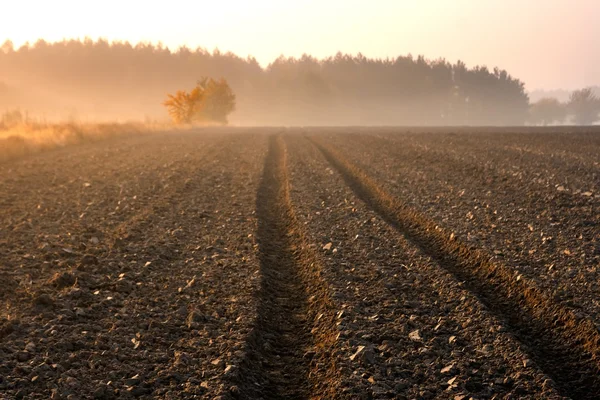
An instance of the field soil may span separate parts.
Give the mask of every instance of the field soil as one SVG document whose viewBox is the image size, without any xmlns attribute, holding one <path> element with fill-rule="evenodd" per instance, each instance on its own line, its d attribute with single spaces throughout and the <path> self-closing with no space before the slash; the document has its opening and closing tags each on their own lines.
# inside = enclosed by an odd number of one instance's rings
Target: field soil
<svg viewBox="0 0 600 400">
<path fill-rule="evenodd" d="M 361 128 L 233 128 L 169 134 L 151 134 L 77 145 L 0 164 L 0 399 L 201 399 L 595 399 L 600 391 L 600 132 L 589 130 L 425 129 Z"/>
</svg>

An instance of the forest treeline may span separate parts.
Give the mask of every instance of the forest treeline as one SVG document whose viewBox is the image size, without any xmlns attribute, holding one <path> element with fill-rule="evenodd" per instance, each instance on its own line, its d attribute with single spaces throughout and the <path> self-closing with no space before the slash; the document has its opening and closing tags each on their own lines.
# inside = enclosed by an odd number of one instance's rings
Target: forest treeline
<svg viewBox="0 0 600 400">
<path fill-rule="evenodd" d="M 573 91 L 570 94 L 568 100 L 562 101 L 555 97 L 543 97 L 530 105 L 530 114 L 528 122 L 535 125 L 549 125 L 570 123 L 578 125 L 591 125 L 600 120 L 600 95 L 597 94 L 597 88 L 593 87 L 589 87 Z"/>
<path fill-rule="evenodd" d="M 242 58 L 234 54 L 181 47 L 175 52 L 159 44 L 98 41 L 87 39 L 49 43 L 42 41 L 16 48 L 8 41 L 0 48 L 0 76 L 5 86 L 0 85 L 0 108 L 19 107 L 29 110 L 32 115 L 98 119 L 154 119 L 167 117 L 161 104 L 166 94 L 188 87 L 203 76 L 226 79 L 236 97 L 236 111 L 229 119 L 235 124 L 310 125 L 518 125 L 527 122 L 529 113 L 529 101 L 523 82 L 501 69 L 482 66 L 468 67 L 462 62 L 451 63 L 445 60 L 428 60 L 423 57 L 402 56 L 391 59 L 371 59 L 361 55 L 339 54 L 320 60 L 308 55 L 297 58 L 280 57 L 264 68 L 252 57 Z"/>
</svg>

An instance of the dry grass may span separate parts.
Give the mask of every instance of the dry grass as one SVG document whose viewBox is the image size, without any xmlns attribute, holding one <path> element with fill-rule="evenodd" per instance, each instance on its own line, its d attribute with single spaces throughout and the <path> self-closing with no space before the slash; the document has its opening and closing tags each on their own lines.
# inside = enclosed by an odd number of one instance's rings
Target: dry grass
<svg viewBox="0 0 600 400">
<path fill-rule="evenodd" d="M 60 123 L 51 124 L 31 123 L 20 123 L 7 127 L 0 124 L 0 162 L 20 157 L 29 154 L 60 147 L 68 146 L 85 142 L 101 140 L 121 135 L 140 134 L 145 132 L 154 131 L 165 127 L 138 123 L 100 123 L 96 124 Z"/>
</svg>

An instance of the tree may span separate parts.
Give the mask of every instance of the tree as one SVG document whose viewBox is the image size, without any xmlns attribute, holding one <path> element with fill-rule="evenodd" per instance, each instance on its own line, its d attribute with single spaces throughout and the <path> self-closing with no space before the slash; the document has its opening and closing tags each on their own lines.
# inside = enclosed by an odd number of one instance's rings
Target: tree
<svg viewBox="0 0 600 400">
<path fill-rule="evenodd" d="M 203 78 L 197 87 L 201 92 L 201 106 L 199 110 L 198 119 L 201 121 L 208 121 L 220 123 L 224 125 L 228 123 L 228 115 L 235 110 L 235 97 L 226 80 L 222 78 L 218 81 L 211 79 Z"/>
<path fill-rule="evenodd" d="M 184 124 L 191 123 L 193 120 L 200 102 L 199 96 L 199 92 L 196 87 L 192 92 L 188 93 L 184 91 L 177 91 L 174 95 L 168 94 L 168 99 L 163 104 L 167 107 L 169 115 L 170 115 L 174 123 L 179 124 Z"/>
<path fill-rule="evenodd" d="M 555 123 L 561 123 L 565 120 L 567 113 L 566 106 L 555 98 L 551 97 L 547 97 L 541 99 L 530 106 L 530 121 L 535 124 L 549 125 Z"/>
<path fill-rule="evenodd" d="M 591 125 L 600 118 L 600 99 L 594 93 L 590 87 L 575 91 L 571 94 L 568 106 L 570 112 L 574 117 L 575 123 L 579 125 Z"/>
<path fill-rule="evenodd" d="M 235 110 L 235 97 L 226 80 L 222 78 L 217 81 L 211 78 L 202 78 L 192 90 L 188 93 L 184 91 L 177 91 L 174 95 L 169 94 L 167 100 L 163 103 L 167 108 L 170 116 L 176 124 L 187 124 L 195 122 L 200 123 L 218 123 L 224 125 L 228 123 L 227 116 Z"/>
</svg>

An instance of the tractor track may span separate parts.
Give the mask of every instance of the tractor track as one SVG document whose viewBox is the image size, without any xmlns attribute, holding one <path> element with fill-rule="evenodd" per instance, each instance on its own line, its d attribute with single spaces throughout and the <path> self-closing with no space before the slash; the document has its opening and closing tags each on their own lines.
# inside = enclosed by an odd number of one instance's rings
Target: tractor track
<svg viewBox="0 0 600 400">
<path fill-rule="evenodd" d="M 97 220 L 100 241 L 95 252 L 95 262 L 78 265 L 78 257 L 70 256 L 64 266 L 51 269 L 76 278 L 75 284 L 57 287 L 42 276 L 35 278 L 32 290 L 46 293 L 52 302 L 42 308 L 26 303 L 20 304 L 21 315 L 8 321 L 0 319 L 0 357 L 0 398 L 146 398 L 216 398 L 223 391 L 224 369 L 235 364 L 253 320 L 252 296 L 256 292 L 258 263 L 254 256 L 252 232 L 256 226 L 252 214 L 265 141 L 239 137 L 220 140 L 218 146 L 207 146 L 193 157 L 180 156 L 174 160 L 181 164 L 177 171 L 165 169 L 143 188 L 157 181 L 158 193 L 147 200 L 148 204 L 133 210 L 135 219 L 124 213 L 121 218 L 130 224 L 105 226 L 108 219 Z M 21 348 L 23 337 L 36 345 L 36 350 L 29 353 L 27 362 L 42 366 L 41 379 L 31 382 L 22 374 L 29 374 L 28 369 L 19 369 L 15 350 Z M 78 379 L 68 386 L 62 371 L 46 371 L 44 365 L 49 360 L 71 370 Z M 173 159 L 171 151 L 166 158 L 156 157 L 152 167 Z M 121 245 L 114 246 L 114 236 L 126 237 Z M 79 226 L 66 226 L 79 238 Z M 202 146 L 206 143 L 201 137 L 192 141 Z M 250 142 L 257 144 L 249 151 L 243 151 Z M 110 349 L 119 346 L 118 358 Z M 137 375 L 135 382 L 123 380 Z M 54 333 L 44 333 L 50 325 Z M 172 184 L 167 187 L 161 183 L 165 180 Z M 101 188 L 99 182 L 89 189 Z M 80 361 L 71 366 L 69 359 Z M 95 361 L 89 362 L 91 353 Z"/>
<path fill-rule="evenodd" d="M 234 388 L 231 392 L 234 398 L 253 399 L 325 399 L 334 398 L 339 383 L 335 360 L 335 345 L 337 334 L 334 308 L 328 294 L 328 286 L 321 277 L 320 267 L 313 253 L 309 250 L 291 204 L 286 159 L 286 147 L 280 135 L 271 137 L 262 177 L 256 200 L 256 209 L 258 222 L 257 235 L 261 279 L 255 325 L 247 340 L 245 355 L 233 380 Z"/>
<path fill-rule="evenodd" d="M 532 282 L 519 276 L 502 264 L 492 263 L 486 254 L 459 241 L 449 232 L 440 227 L 431 219 L 386 192 L 370 177 L 322 141 L 313 137 L 307 138 L 319 149 L 330 164 L 340 172 L 346 182 L 357 195 L 388 222 L 458 279 L 465 282 L 465 286 L 480 299 L 491 312 L 507 322 L 512 334 L 523 344 L 525 349 L 544 372 L 554 380 L 563 395 L 579 399 L 594 399 L 600 391 L 600 334 L 592 321 L 578 316 L 572 311 L 553 302 Z"/>
</svg>

